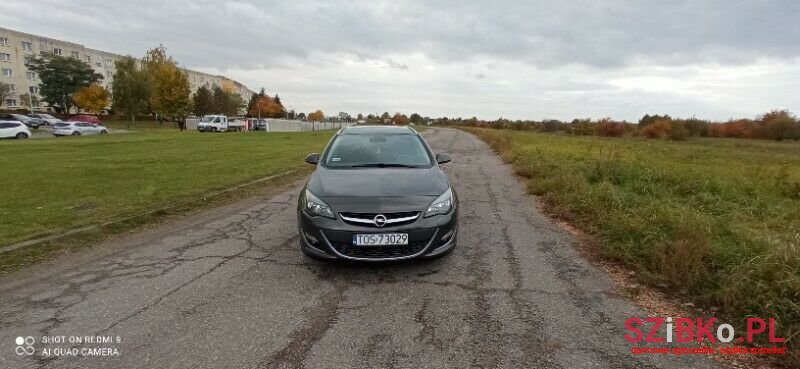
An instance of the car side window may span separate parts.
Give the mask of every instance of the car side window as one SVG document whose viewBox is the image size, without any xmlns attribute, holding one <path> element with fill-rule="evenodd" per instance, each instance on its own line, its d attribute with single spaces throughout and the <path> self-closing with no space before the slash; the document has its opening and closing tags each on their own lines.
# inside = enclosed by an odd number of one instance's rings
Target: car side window
<svg viewBox="0 0 800 369">
<path fill-rule="evenodd" d="M 11 128 L 11 124 L 9 123 L 0 123 L 0 129 L 2 129 Z M 1 117 L 0 119 L 2 119 Z"/>
</svg>

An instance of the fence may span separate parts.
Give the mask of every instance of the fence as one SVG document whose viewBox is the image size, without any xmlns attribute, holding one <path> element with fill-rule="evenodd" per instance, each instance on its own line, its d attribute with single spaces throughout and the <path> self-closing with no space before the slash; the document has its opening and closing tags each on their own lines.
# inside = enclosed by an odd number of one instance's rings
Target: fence
<svg viewBox="0 0 800 369">
<path fill-rule="evenodd" d="M 262 119 L 266 122 L 266 126 L 265 130 L 268 132 L 300 132 L 337 129 L 357 124 L 350 122 L 318 122 L 278 119 Z M 191 118 L 186 121 L 187 130 L 196 130 L 199 119 L 195 118 Z"/>
</svg>

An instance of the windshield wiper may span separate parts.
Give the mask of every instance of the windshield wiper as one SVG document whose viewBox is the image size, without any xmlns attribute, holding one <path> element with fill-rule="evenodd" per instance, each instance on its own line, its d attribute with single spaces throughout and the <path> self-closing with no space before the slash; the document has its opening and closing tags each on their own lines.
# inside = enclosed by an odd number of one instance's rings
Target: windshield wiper
<svg viewBox="0 0 800 369">
<path fill-rule="evenodd" d="M 389 168 L 417 168 L 420 166 L 394 163 L 368 163 L 364 164 L 357 164 L 350 166 L 354 168 L 361 167 L 366 167 Z"/>
</svg>

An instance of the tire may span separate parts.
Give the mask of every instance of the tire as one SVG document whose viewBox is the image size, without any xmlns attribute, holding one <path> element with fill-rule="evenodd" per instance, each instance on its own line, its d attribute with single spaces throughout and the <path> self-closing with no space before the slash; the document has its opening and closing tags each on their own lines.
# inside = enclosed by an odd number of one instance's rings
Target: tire
<svg viewBox="0 0 800 369">
<path fill-rule="evenodd" d="M 73 136 L 80 136 L 81 134 L 80 132 L 76 131 L 71 134 Z"/>
<path fill-rule="evenodd" d="M 99 132 L 101 133 L 99 134 L 104 135 L 108 133 L 107 130 L 103 130 Z"/>
<path fill-rule="evenodd" d="M 21 132 L 19 133 L 17 133 L 15 137 L 17 139 L 26 139 L 30 137 L 25 133 Z"/>
</svg>

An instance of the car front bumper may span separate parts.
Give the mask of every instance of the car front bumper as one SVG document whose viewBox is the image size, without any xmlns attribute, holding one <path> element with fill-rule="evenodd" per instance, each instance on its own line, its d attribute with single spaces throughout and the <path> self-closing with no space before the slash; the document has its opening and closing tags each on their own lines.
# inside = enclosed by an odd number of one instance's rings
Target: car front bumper
<svg viewBox="0 0 800 369">
<path fill-rule="evenodd" d="M 301 247 L 303 252 L 321 259 L 363 261 L 396 261 L 400 260 L 434 258 L 448 253 L 454 249 L 457 243 L 458 221 L 458 213 L 456 209 L 448 214 L 416 219 L 413 223 L 400 226 L 386 226 L 381 228 L 355 225 L 345 223 L 338 215 L 336 220 L 322 217 L 311 217 L 302 210 L 298 210 L 298 222 Z M 408 245 L 398 246 L 353 246 L 352 241 L 354 234 L 375 234 L 378 233 L 408 233 Z"/>
</svg>

